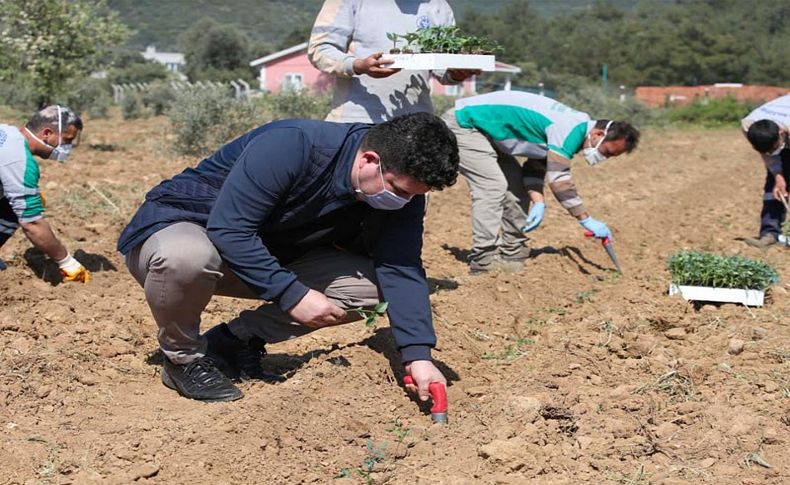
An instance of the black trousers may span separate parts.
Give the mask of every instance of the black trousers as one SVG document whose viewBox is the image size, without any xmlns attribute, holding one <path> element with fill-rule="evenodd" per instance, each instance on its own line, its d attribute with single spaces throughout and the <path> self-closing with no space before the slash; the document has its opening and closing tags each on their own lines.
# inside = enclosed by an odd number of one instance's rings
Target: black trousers
<svg viewBox="0 0 790 485">
<path fill-rule="evenodd" d="M 767 172 L 764 188 L 763 204 L 761 212 L 760 236 L 769 235 L 777 236 L 781 233 L 781 226 L 787 215 L 787 211 L 785 205 L 780 201 L 775 199 L 772 193 L 775 183 L 775 178 L 772 173 Z M 790 182 L 790 147 L 786 147 L 780 154 L 782 163 L 782 173 L 786 181 Z"/>
<path fill-rule="evenodd" d="M 0 197 L 0 246 L 1 248 L 14 233 L 19 226 L 18 218 L 12 209 L 8 200 L 4 197 Z"/>
</svg>

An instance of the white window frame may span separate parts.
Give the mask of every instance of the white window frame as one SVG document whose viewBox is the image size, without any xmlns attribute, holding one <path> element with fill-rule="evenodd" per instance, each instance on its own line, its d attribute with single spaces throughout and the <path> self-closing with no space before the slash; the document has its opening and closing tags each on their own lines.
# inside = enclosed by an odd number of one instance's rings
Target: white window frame
<svg viewBox="0 0 790 485">
<path fill-rule="evenodd" d="M 286 73 L 283 78 L 281 88 L 285 90 L 289 89 L 297 91 L 300 91 L 304 89 L 304 75 L 301 73 Z"/>
</svg>

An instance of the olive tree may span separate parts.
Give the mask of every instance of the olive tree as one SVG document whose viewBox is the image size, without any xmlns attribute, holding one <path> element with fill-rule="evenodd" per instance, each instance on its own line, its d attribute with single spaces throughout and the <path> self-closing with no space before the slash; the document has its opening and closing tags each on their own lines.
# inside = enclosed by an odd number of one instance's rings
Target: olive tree
<svg viewBox="0 0 790 485">
<path fill-rule="evenodd" d="M 50 103 L 57 97 L 63 95 L 68 81 L 83 77 L 97 69 L 105 49 L 120 44 L 128 36 L 129 30 L 118 21 L 115 13 L 108 9 L 103 0 L 0 0 L 0 49 L 3 53 L 0 59 L 0 74 L 3 82 L 24 82 L 32 92 L 36 104 L 43 106 Z"/>
</svg>

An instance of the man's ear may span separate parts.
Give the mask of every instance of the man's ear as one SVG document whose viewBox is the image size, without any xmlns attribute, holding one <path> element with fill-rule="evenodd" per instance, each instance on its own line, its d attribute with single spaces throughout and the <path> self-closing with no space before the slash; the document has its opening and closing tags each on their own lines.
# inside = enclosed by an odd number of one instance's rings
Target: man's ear
<svg viewBox="0 0 790 485">
<path fill-rule="evenodd" d="M 361 153 L 361 157 L 365 164 L 369 163 L 380 164 L 380 156 L 375 151 L 369 150 Z"/>
<path fill-rule="evenodd" d="M 46 136 L 49 136 L 55 133 L 55 132 L 56 131 L 51 128 L 47 127 L 44 127 L 38 134 L 39 138 L 42 138 Z"/>
</svg>

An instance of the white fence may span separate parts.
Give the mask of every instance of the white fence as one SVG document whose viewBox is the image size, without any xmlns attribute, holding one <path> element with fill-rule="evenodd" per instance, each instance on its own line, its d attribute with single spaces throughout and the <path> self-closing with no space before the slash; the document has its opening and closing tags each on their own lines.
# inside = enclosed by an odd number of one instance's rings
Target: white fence
<svg viewBox="0 0 790 485">
<path fill-rule="evenodd" d="M 226 83 L 207 81 L 199 81 L 192 83 L 185 81 L 172 81 L 168 84 L 176 91 L 181 91 L 195 89 L 227 89 L 232 92 L 234 97 L 238 99 L 250 97 L 250 85 L 242 79 L 237 79 Z M 128 83 L 124 84 L 112 84 L 113 95 L 113 99 L 116 104 L 120 103 L 124 98 L 127 93 L 140 93 L 148 90 L 153 86 L 149 83 Z"/>
</svg>

